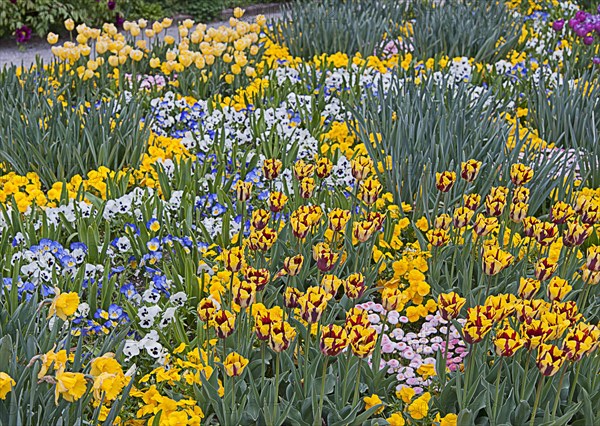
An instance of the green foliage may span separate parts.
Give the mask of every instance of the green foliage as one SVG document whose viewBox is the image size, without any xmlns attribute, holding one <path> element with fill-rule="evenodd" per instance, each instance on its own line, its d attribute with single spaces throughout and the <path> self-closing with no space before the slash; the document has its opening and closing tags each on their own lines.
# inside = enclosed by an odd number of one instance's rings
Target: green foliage
<svg viewBox="0 0 600 426">
<path fill-rule="evenodd" d="M 0 37 L 12 35 L 16 29 L 24 25 L 28 26 L 37 35 L 43 37 L 51 30 L 61 29 L 64 20 L 71 18 L 78 22 L 85 22 L 88 26 L 114 20 L 116 14 L 120 12 L 119 4 L 124 2 L 117 1 L 117 7 L 113 10 L 109 10 L 108 1 L 92 1 L 58 0 L 20 0 L 14 3 L 7 0 L 2 2 L 2 7 L 0 11 Z"/>
<path fill-rule="evenodd" d="M 129 166 L 137 166 L 147 147 L 148 127 L 139 125 L 145 114 L 143 108 L 136 101 L 128 103 L 121 99 L 90 98 L 88 103 L 83 100 L 73 103 L 61 101 L 70 96 L 62 96 L 49 90 L 45 94 L 43 89 L 32 89 L 36 84 L 36 75 L 32 73 L 24 75 L 25 82 L 21 83 L 15 75 L 14 69 L 1 75 L 2 87 L 0 91 L 0 159 L 20 175 L 33 171 L 38 173 L 44 185 L 49 188 L 54 182 L 66 181 L 77 174 L 84 175 L 102 165 L 116 171 Z"/>
<path fill-rule="evenodd" d="M 507 52 L 516 47 L 520 33 L 520 27 L 506 10 L 503 2 L 492 2 L 472 0 L 449 0 L 437 5 L 431 3 L 440 3 L 432 0 L 423 0 L 413 5 L 416 20 L 413 26 L 413 40 L 414 52 L 418 58 L 423 59 L 444 55 L 451 57 L 464 56 L 475 58 L 476 62 L 491 62 L 504 58 Z M 501 39 L 500 46 L 496 46 Z"/>
<path fill-rule="evenodd" d="M 75 403 L 70 403 L 61 398 L 55 403 L 55 386 L 51 379 L 38 380 L 41 364 L 38 356 L 55 348 L 56 352 L 64 348 L 68 352 L 73 350 L 74 359 L 69 364 L 69 371 L 81 372 L 83 365 L 89 363 L 91 357 L 110 352 L 116 352 L 126 334 L 125 330 L 111 338 L 86 345 L 84 353 L 83 337 L 76 338 L 70 335 L 68 327 L 63 328 L 64 322 L 58 319 L 51 324 L 46 318 L 48 301 L 39 301 L 35 295 L 31 300 L 21 302 L 12 314 L 6 309 L 5 298 L 0 303 L 0 360 L 0 371 L 6 373 L 17 382 L 5 400 L 0 400 L 0 424 L 9 426 L 18 425 L 64 425 L 77 424 L 85 411 L 88 419 L 98 419 L 99 409 L 92 408 L 92 393 L 89 388 L 85 395 Z M 126 387 L 120 397 L 113 405 L 107 418 L 108 425 L 117 417 L 129 393 L 131 385 Z M 99 424 L 95 421 L 87 424 Z"/>
<path fill-rule="evenodd" d="M 577 363 L 577 367 L 567 362 L 557 374 L 543 379 L 535 365 L 535 354 L 523 348 L 512 357 L 502 358 L 492 355 L 493 351 L 486 353 L 483 346 L 491 345 L 490 338 L 481 343 L 472 345 L 466 363 L 466 372 L 458 374 L 453 374 L 450 380 L 433 400 L 433 406 L 444 412 L 454 412 L 458 414 L 458 425 L 493 424 L 512 425 L 517 426 L 530 424 L 535 425 L 596 425 L 599 420 L 600 391 L 592 385 L 598 366 L 598 357 L 586 357 Z M 539 387 L 539 400 L 536 405 L 536 398 Z M 537 411 L 532 411 L 537 404 Z"/>
<path fill-rule="evenodd" d="M 393 38 L 398 33 L 397 24 L 404 20 L 408 9 L 406 4 L 391 0 L 375 0 L 367 2 L 359 0 L 325 0 L 307 2 L 295 1 L 283 7 L 283 18 L 274 36 L 277 41 L 286 45 L 292 55 L 310 59 L 315 55 L 326 53 L 332 54 L 338 52 L 352 54 L 359 52 L 364 56 L 369 56 L 381 52 L 383 48 L 382 37 L 387 33 Z"/>
<path fill-rule="evenodd" d="M 215 20 L 226 6 L 225 5 L 224 0 L 170 0 L 166 2 L 167 8 L 174 13 L 178 13 L 193 16 L 194 19 L 203 22 L 209 22 Z"/>
</svg>

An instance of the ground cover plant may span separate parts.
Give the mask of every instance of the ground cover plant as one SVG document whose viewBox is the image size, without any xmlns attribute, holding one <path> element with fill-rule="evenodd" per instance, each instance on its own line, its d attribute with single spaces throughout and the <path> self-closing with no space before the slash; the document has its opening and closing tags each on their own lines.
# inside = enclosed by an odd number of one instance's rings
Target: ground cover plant
<svg viewBox="0 0 600 426">
<path fill-rule="evenodd" d="M 233 425 L 596 425 L 600 420 L 600 293 L 600 175 L 596 132 L 598 63 L 595 43 L 590 43 L 592 14 L 567 1 L 510 1 L 487 7 L 467 1 L 368 10 L 358 0 L 327 2 L 328 11 L 350 22 L 334 21 L 315 27 L 311 19 L 323 13 L 323 4 L 291 4 L 285 21 L 270 23 L 262 16 L 247 20 L 238 8 L 228 25 L 213 29 L 191 20 L 130 21 L 119 31 L 112 23 L 94 27 L 66 20 L 67 39 L 48 34 L 55 62 L 28 68 L 5 68 L 1 73 L 0 180 L 0 424 Z M 454 31 L 457 11 L 467 7 L 475 17 L 489 13 L 472 34 Z M 429 45 L 418 28 L 435 27 L 439 44 Z M 341 25 L 351 29 L 342 34 L 327 30 Z"/>
</svg>

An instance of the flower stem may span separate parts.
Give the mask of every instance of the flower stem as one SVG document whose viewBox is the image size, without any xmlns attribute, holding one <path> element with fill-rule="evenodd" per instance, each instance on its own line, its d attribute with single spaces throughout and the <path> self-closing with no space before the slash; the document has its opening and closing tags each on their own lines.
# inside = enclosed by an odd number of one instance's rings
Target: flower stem
<svg viewBox="0 0 600 426">
<path fill-rule="evenodd" d="M 356 382 L 355 389 L 352 406 L 354 407 L 357 405 L 359 397 L 360 389 L 360 383 L 362 366 L 361 361 L 362 361 L 359 357 L 357 366 L 358 364 L 357 378 Z"/>
<path fill-rule="evenodd" d="M 493 417 L 491 420 L 491 424 L 494 425 L 496 424 L 496 417 L 497 409 L 499 402 L 499 388 L 502 369 L 502 365 L 503 359 L 501 356 L 499 363 L 497 376 L 495 384 L 495 397 L 493 411 Z"/>
<path fill-rule="evenodd" d="M 274 395 L 273 406 L 273 416 L 272 418 L 275 425 L 275 420 L 277 411 L 278 395 L 279 386 L 280 364 L 280 354 L 278 351 L 276 356 L 275 377 Z"/>
<path fill-rule="evenodd" d="M 535 419 L 537 411 L 539 405 L 539 401 L 541 396 L 541 393 L 544 383 L 545 376 L 541 375 L 539 380 L 538 383 L 534 404 L 532 411 L 532 414 L 530 422 L 530 426 L 534 426 L 535 424 Z"/>
<path fill-rule="evenodd" d="M 314 426 L 322 426 L 322 412 L 324 400 L 325 389 L 326 377 L 328 361 L 328 357 L 326 356 L 323 364 L 322 377 L 321 390 L 318 410 L 314 420 Z"/>
<path fill-rule="evenodd" d="M 563 381 L 565 374 L 568 368 L 567 366 L 563 366 L 561 374 L 559 380 L 557 391 L 554 402 L 552 412 L 552 417 L 554 417 L 555 418 L 558 405 L 560 398 Z"/>
<path fill-rule="evenodd" d="M 577 365 L 574 381 L 573 382 L 570 386 L 571 388 L 568 399 L 567 406 L 570 406 L 573 400 L 575 390 L 580 372 L 582 362 L 578 362 Z"/>
<path fill-rule="evenodd" d="M 528 350 L 526 353 L 526 358 L 524 372 L 520 393 L 520 399 L 523 400 L 525 388 L 526 382 L 527 384 L 527 374 L 528 372 L 531 355 Z"/>
<path fill-rule="evenodd" d="M 308 365 L 308 361 L 310 349 L 310 334 L 311 324 L 309 323 L 307 324 L 306 335 L 305 349 L 304 360 L 304 369 L 305 369 L 303 386 L 305 398 L 308 396 L 308 369 L 309 371 Z"/>
</svg>

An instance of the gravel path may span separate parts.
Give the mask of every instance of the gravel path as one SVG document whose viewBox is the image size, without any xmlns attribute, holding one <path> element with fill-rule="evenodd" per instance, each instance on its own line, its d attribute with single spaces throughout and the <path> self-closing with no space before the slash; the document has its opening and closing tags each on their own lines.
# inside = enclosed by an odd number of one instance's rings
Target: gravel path
<svg viewBox="0 0 600 426">
<path fill-rule="evenodd" d="M 25 46 L 18 47 L 13 39 L 0 40 L 0 69 L 6 66 L 10 67 L 12 65 L 20 66 L 23 65 L 27 67 L 35 63 L 37 56 L 46 63 L 50 62 L 53 56 L 50 50 L 50 46 L 44 39 L 34 38 L 28 42 Z M 269 20 L 275 20 L 281 17 L 281 13 L 264 13 Z M 217 27 L 222 25 L 229 26 L 228 21 L 220 21 L 209 24 L 209 27 Z M 244 20 L 252 20 L 254 16 L 244 16 Z"/>
</svg>

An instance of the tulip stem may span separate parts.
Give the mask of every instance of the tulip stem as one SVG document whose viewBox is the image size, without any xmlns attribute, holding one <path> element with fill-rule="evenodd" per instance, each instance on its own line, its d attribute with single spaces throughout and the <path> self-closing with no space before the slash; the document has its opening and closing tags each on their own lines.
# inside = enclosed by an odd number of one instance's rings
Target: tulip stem
<svg viewBox="0 0 600 426">
<path fill-rule="evenodd" d="M 312 324 L 307 322 L 306 337 L 305 347 L 304 362 L 304 366 L 305 372 L 303 385 L 305 397 L 309 396 L 308 395 L 308 372 L 309 368 L 308 367 L 308 363 L 310 348 L 310 331 Z"/>
<path fill-rule="evenodd" d="M 552 413 L 552 417 L 555 418 L 558 405 L 560 398 L 563 381 L 567 368 L 567 366 L 563 366 L 559 380 L 558 386 L 553 406 Z"/>
<path fill-rule="evenodd" d="M 358 364 L 357 378 L 356 382 L 355 389 L 352 406 L 354 407 L 357 405 L 359 396 L 360 388 L 361 371 L 362 369 L 361 358 L 359 358 L 358 361 L 357 366 Z"/>
<path fill-rule="evenodd" d="M 451 323 L 448 319 L 446 327 L 447 329 L 446 333 L 445 344 L 443 354 L 443 362 L 441 372 L 440 382 L 441 386 L 444 386 L 446 382 L 446 372 L 448 360 L 448 355 L 449 351 L 448 347 L 449 345 L 450 329 Z"/>
<path fill-rule="evenodd" d="M 541 393 L 544 383 L 545 376 L 541 375 L 539 380 L 538 383 L 534 404 L 532 411 L 532 414 L 530 422 L 530 426 L 534 426 L 535 424 L 535 419 L 537 411 L 539 405 L 539 401 L 541 396 Z"/>
<path fill-rule="evenodd" d="M 582 298 L 580 302 L 579 304 L 578 302 L 579 308 L 579 312 L 583 312 L 586 304 L 589 292 L 591 286 L 586 282 L 584 286 L 584 289 L 582 294 Z"/>
<path fill-rule="evenodd" d="M 261 341 L 261 361 L 262 359 L 261 366 L 261 388 L 264 388 L 265 368 L 265 361 L 264 363 L 265 357 L 265 343 Z"/>
<path fill-rule="evenodd" d="M 323 364 L 322 377 L 321 390 L 318 410 L 314 420 L 314 426 L 322 426 L 322 412 L 324 400 L 325 389 L 326 377 L 328 362 L 328 357 L 326 356 Z"/>
<path fill-rule="evenodd" d="M 279 384 L 280 366 L 280 352 L 277 352 L 276 358 L 275 375 L 274 397 L 273 404 L 273 424 L 276 424 L 275 420 L 277 411 L 278 395 Z"/>
<path fill-rule="evenodd" d="M 491 423 L 492 425 L 496 425 L 496 417 L 497 409 L 499 402 L 499 388 L 501 376 L 503 359 L 504 358 L 500 357 L 497 376 L 496 378 L 495 387 L 495 397 L 493 411 L 493 417 Z"/>
<path fill-rule="evenodd" d="M 571 389 L 569 395 L 567 406 L 570 406 L 573 400 L 575 390 L 580 372 L 582 362 L 578 362 L 573 383 L 570 385 Z"/>
<path fill-rule="evenodd" d="M 463 389 L 463 403 L 462 407 L 465 407 L 467 403 L 468 395 L 468 385 L 470 385 L 471 366 L 472 362 L 474 345 L 470 343 L 469 348 L 469 352 L 467 355 L 467 364 L 465 368 L 465 381 Z"/>
<path fill-rule="evenodd" d="M 526 358 L 524 372 L 522 384 L 521 385 L 520 398 L 522 401 L 524 397 L 525 385 L 527 381 L 527 374 L 528 372 L 531 355 L 529 351 L 527 351 L 526 354 Z"/>
</svg>

